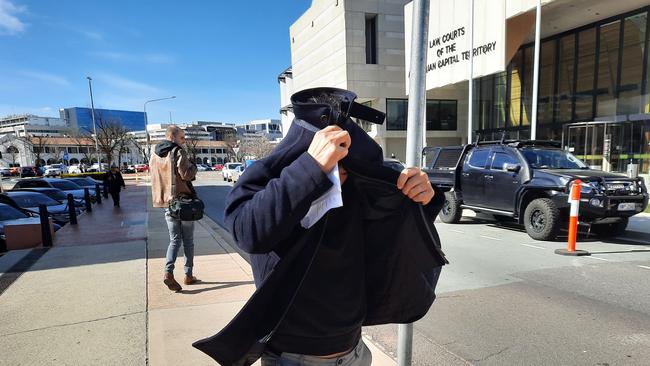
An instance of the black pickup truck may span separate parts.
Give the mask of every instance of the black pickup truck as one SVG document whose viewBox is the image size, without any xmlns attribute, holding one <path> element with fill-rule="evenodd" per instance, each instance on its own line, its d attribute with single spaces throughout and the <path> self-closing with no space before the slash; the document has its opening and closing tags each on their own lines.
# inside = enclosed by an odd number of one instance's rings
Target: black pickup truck
<svg viewBox="0 0 650 366">
<path fill-rule="evenodd" d="M 630 217 L 644 210 L 648 204 L 648 192 L 642 178 L 629 178 L 624 175 L 589 169 L 584 163 L 567 151 L 560 149 L 559 143 L 552 141 L 505 141 L 481 142 L 469 145 L 432 148 L 426 147 L 423 152 L 427 162 L 423 169 L 429 176 L 430 181 L 445 190 L 446 202 L 440 214 L 441 221 L 448 223 L 459 223 L 464 208 L 492 214 L 499 220 L 514 220 L 524 225 L 529 236 L 537 240 L 554 240 L 561 228 L 568 227 L 569 193 L 572 182 L 576 179 L 582 180 L 579 221 L 590 226 L 590 231 L 599 235 L 615 235 L 624 231 Z"/>
</svg>

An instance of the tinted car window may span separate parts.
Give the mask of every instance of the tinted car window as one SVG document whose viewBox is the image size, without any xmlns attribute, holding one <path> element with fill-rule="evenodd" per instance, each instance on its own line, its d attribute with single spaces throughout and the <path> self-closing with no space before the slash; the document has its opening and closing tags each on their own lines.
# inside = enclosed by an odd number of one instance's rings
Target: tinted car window
<svg viewBox="0 0 650 366">
<path fill-rule="evenodd" d="M 53 181 L 52 180 L 51 185 L 55 188 L 63 190 L 77 190 L 82 189 L 80 186 L 72 182 L 66 181 Z"/>
<path fill-rule="evenodd" d="M 468 163 L 471 166 L 477 168 L 484 168 L 486 164 L 489 154 L 490 150 L 474 150 L 471 154 Z"/>
<path fill-rule="evenodd" d="M 19 219 L 28 218 L 28 216 L 12 207 L 8 206 L 4 204 L 0 204 L 0 221 L 14 220 Z"/>
<path fill-rule="evenodd" d="M 34 193 L 32 194 L 9 194 L 9 197 L 13 199 L 19 207 L 25 208 L 28 207 L 36 207 L 41 204 L 45 204 L 47 206 L 59 205 L 59 203 L 51 198 L 39 193 Z"/>
<path fill-rule="evenodd" d="M 508 164 L 519 164 L 518 160 L 508 154 L 504 153 L 501 153 L 497 152 L 494 156 L 493 163 L 492 161 L 491 169 L 496 170 L 501 170 L 505 171 L 505 165 Z"/>
<path fill-rule="evenodd" d="M 31 188 L 44 187 L 48 187 L 47 183 L 43 181 L 35 180 L 23 180 L 16 183 L 16 187 L 19 188 Z"/>
<path fill-rule="evenodd" d="M 94 186 L 94 184 L 82 178 L 71 178 L 73 179 L 69 179 L 69 180 L 78 185 L 83 186 Z"/>
</svg>

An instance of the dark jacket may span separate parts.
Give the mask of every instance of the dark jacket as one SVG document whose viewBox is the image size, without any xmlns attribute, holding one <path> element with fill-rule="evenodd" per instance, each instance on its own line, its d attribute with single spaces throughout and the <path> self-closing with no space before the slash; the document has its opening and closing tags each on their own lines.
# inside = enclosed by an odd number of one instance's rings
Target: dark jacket
<svg viewBox="0 0 650 366">
<path fill-rule="evenodd" d="M 125 183 L 122 176 L 120 172 L 115 173 L 115 176 L 111 171 L 105 174 L 104 183 L 107 187 L 109 192 L 113 193 L 120 192 L 122 187 L 125 187 Z"/>
<path fill-rule="evenodd" d="M 332 184 L 307 151 L 315 132 L 329 124 L 324 116 L 332 115 L 323 104 L 310 109 L 302 105 L 287 135 L 270 156 L 255 163 L 247 169 L 228 197 L 224 221 L 239 246 L 251 254 L 257 290 L 233 320 L 216 335 L 192 344 L 223 365 L 249 365 L 257 360 L 280 323 L 293 300 L 320 244 L 320 240 L 327 224 L 327 214 L 309 229 L 303 229 L 298 222 L 306 215 L 312 202 L 328 190 Z M 383 166 L 383 154 L 380 147 L 360 128 L 350 118 L 337 120 L 339 125 L 350 133 L 352 141 L 348 156 L 343 160 L 343 164 L 357 186 L 357 190 L 364 193 L 360 198 L 364 204 L 364 228 L 366 253 L 365 257 L 367 310 L 364 325 L 413 322 L 426 314 L 435 298 L 434 291 L 441 268 L 446 262 L 433 221 L 444 200 L 444 195 L 437 189 L 435 198 L 429 205 L 423 206 L 412 201 L 395 187 L 399 172 Z"/>
</svg>

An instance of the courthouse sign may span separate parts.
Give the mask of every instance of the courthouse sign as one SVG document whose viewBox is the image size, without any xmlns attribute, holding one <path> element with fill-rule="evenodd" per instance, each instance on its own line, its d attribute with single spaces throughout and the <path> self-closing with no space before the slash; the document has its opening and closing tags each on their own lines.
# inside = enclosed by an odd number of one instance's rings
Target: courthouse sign
<svg viewBox="0 0 650 366">
<path fill-rule="evenodd" d="M 427 54 L 426 73 L 426 86 L 427 90 L 470 79 L 470 52 L 473 52 L 474 62 L 473 78 L 492 74 L 506 69 L 506 7 L 505 0 L 474 0 L 474 27 L 471 26 L 471 0 L 430 0 L 430 7 L 428 37 L 426 49 Z M 405 48 L 406 90 L 408 94 L 412 22 L 412 2 L 405 5 Z M 473 27 L 474 43 L 472 49 L 470 32 Z"/>
</svg>

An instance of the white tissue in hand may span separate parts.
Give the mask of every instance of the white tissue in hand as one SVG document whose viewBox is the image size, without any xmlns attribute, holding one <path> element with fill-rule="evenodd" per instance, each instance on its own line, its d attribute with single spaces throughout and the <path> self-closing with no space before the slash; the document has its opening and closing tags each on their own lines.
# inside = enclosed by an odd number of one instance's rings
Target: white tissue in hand
<svg viewBox="0 0 650 366">
<path fill-rule="evenodd" d="M 334 169 L 327 175 L 333 185 L 328 191 L 313 202 L 307 214 L 301 221 L 301 226 L 307 229 L 311 227 L 327 213 L 330 209 L 343 206 L 341 184 L 339 174 L 338 165 L 335 165 Z"/>
</svg>

